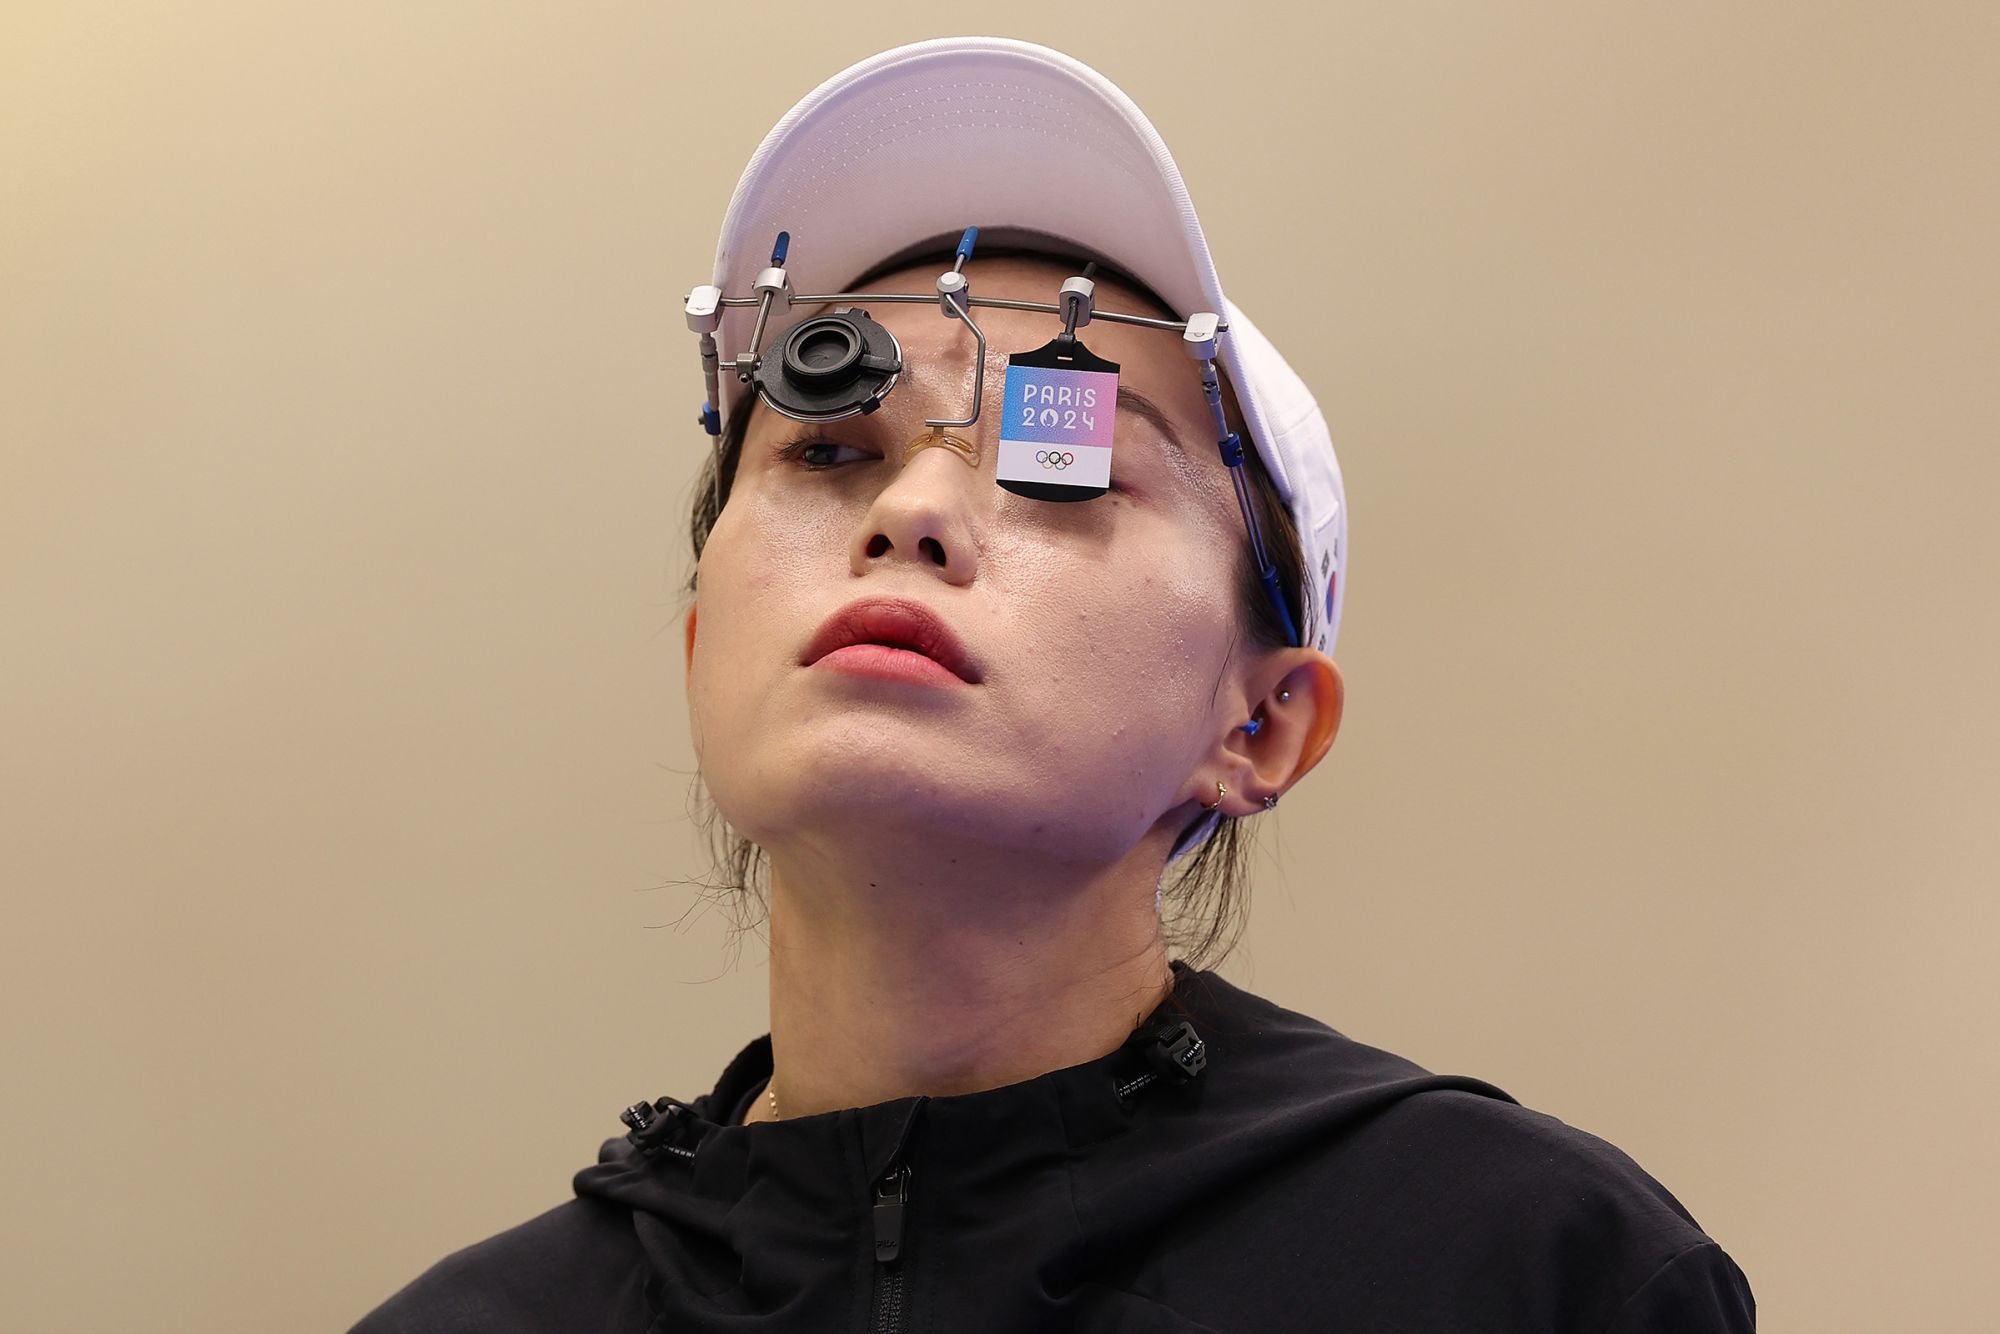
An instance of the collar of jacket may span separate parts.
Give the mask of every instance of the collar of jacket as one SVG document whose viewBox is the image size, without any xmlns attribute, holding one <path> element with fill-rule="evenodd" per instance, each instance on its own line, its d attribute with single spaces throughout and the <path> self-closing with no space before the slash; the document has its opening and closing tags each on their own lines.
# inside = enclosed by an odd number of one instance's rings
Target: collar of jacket
<svg viewBox="0 0 2000 1334">
<path fill-rule="evenodd" d="M 574 1176 L 576 1195 L 626 1210 L 656 1276 L 647 1288 L 663 1312 L 824 1314 L 829 1319 L 880 1284 L 883 1261 L 916 1263 L 921 1285 L 946 1292 L 990 1291 L 996 1265 L 1045 1294 L 1098 1270 L 1189 1208 L 1325 1141 L 1336 1130 L 1424 1088 L 1454 1087 L 1515 1101 L 1484 1081 L 1432 1073 L 1175 960 L 1175 987 L 1120 1048 L 1099 1058 L 1002 1087 L 963 1095 L 920 1096 L 748 1126 L 723 1124 L 743 1097 L 773 1072 L 769 1033 L 744 1046 L 710 1092 L 688 1103 L 667 1097 L 626 1110 L 627 1135 L 604 1141 L 597 1162 Z M 885 1224 L 893 1224 L 894 1244 L 883 1250 Z"/>
</svg>

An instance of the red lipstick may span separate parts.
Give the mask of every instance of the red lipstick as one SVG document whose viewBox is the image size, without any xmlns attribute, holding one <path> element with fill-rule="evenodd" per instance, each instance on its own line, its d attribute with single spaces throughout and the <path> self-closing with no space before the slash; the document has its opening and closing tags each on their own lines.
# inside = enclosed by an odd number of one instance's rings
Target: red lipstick
<svg viewBox="0 0 2000 1334">
<path fill-rule="evenodd" d="M 857 600 L 837 610 L 818 629 L 802 655 L 801 666 L 825 663 L 826 667 L 875 676 L 935 683 L 977 683 L 983 675 L 954 633 L 935 612 L 909 599 L 874 597 Z"/>
</svg>

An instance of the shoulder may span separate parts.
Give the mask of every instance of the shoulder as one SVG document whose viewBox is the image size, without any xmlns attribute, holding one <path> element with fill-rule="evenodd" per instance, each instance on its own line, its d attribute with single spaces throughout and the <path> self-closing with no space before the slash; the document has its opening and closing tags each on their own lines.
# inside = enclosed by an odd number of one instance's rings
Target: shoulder
<svg viewBox="0 0 2000 1334">
<path fill-rule="evenodd" d="M 1443 1191 L 1479 1216 L 1545 1227 L 1558 1236 L 1578 1234 L 1635 1254 L 1647 1271 L 1676 1252 L 1708 1239 L 1680 1201 L 1618 1146 L 1556 1117 L 1523 1105 L 1504 1089 L 1472 1076 L 1435 1073 L 1410 1059 L 1351 1037 L 1321 1021 L 1232 987 L 1224 992 L 1237 1027 L 1244 1029 L 1243 1064 L 1254 1070 L 1261 1101 L 1248 1114 L 1260 1119 L 1275 1111 L 1300 1112 L 1323 1130 L 1307 1147 L 1322 1168 L 1405 1188 Z"/>
<path fill-rule="evenodd" d="M 352 1329 L 349 1334 L 512 1334 L 573 1328 L 579 1316 L 605 1315 L 589 1327 L 608 1329 L 618 1313 L 644 1311 L 646 1269 L 627 1213 L 581 1197 L 565 1202 L 511 1228 L 444 1256 L 367 1314 Z"/>
<path fill-rule="evenodd" d="M 1564 1233 L 1577 1232 L 1660 1259 L 1707 1238 L 1683 1203 L 1617 1145 L 1546 1113 L 1520 1104 L 1456 1089 L 1437 1087 L 1387 1106 L 1362 1133 L 1373 1149 L 1415 1177 L 1450 1183 L 1463 1199 L 1493 1206 L 1522 1221 L 1533 1221 Z"/>
<path fill-rule="evenodd" d="M 1360 1131 L 1347 1152 L 1361 1155 L 1376 1186 L 1423 1210 L 1452 1240 L 1452 1269 L 1537 1316 L 1537 1327 L 1633 1334 L 1652 1330 L 1743 1331 L 1754 1329 L 1754 1300 L 1743 1272 L 1671 1191 L 1623 1150 L 1603 1138 L 1530 1107 L 1457 1089 L 1432 1089 L 1392 1104 Z"/>
<path fill-rule="evenodd" d="M 1434 1073 L 1414 1060 L 1352 1038 L 1322 1021 L 1204 973 L 1190 995 L 1216 1080 L 1195 1120 L 1204 1132 L 1151 1151 L 1170 1158 L 1177 1179 L 1222 1184 L 1184 1214 L 1172 1246 L 1176 1265 L 1253 1265 L 1270 1256 L 1288 1256 L 1315 1296 L 1343 1312 L 1355 1328 L 1484 1330 L 1503 1327 L 1599 1334 L 1676 1330 L 1706 1334 L 1754 1329 L 1754 1306 L 1743 1274 L 1675 1196 L 1626 1152 L 1599 1136 L 1522 1104 L 1501 1087 L 1468 1075 Z M 1116 1200 L 1117 1182 L 1092 1182 L 1093 1194 Z M 1209 1274 L 1216 1292 L 1229 1286 L 1226 1272 Z"/>
<path fill-rule="evenodd" d="M 1621 1306 L 1604 1334 L 1652 1334 L 1656 1331 L 1712 1331 L 1716 1334 L 1747 1334 L 1755 1329 L 1755 1302 L 1745 1274 L 1716 1242 L 1708 1241 L 1686 1248 L 1661 1265 Z"/>
</svg>

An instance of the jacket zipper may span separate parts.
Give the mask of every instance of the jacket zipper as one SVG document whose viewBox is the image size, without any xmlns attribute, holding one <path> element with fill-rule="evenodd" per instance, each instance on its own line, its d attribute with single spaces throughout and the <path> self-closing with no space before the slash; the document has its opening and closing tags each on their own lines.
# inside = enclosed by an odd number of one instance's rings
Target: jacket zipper
<svg viewBox="0 0 2000 1334">
<path fill-rule="evenodd" d="M 905 1269 L 901 1259 L 911 1171 L 908 1164 L 898 1161 L 877 1184 L 872 1207 L 875 1238 L 876 1272 L 874 1334 L 893 1334 L 903 1328 L 907 1312 L 905 1292 Z"/>
<path fill-rule="evenodd" d="M 912 1168 L 907 1159 L 912 1134 L 929 1099 L 920 1095 L 901 1129 L 886 1168 L 871 1190 L 871 1214 L 874 1227 L 875 1257 L 874 1311 L 871 1326 L 873 1334 L 895 1334 L 906 1326 L 909 1316 L 907 1286 L 907 1259 L 904 1253 Z"/>
</svg>

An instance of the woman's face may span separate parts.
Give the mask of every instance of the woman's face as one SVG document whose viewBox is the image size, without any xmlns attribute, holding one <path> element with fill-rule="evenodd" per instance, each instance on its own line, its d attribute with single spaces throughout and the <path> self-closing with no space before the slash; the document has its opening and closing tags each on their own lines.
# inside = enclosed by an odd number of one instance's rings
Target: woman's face
<svg viewBox="0 0 2000 1334">
<path fill-rule="evenodd" d="M 904 452 L 929 417 L 963 419 L 970 403 L 976 342 L 969 329 L 931 304 L 876 303 L 866 309 L 902 343 L 905 372 L 878 412 L 815 427 L 756 405 L 728 499 L 703 550 L 689 623 L 689 723 L 707 788 L 729 824 L 782 859 L 788 842 L 884 836 L 1006 848 L 1043 860 L 1115 862 L 1153 831 L 1162 859 L 1179 829 L 1212 794 L 1213 755 L 1247 713 L 1235 579 L 1243 525 L 1194 364 L 1173 332 L 1094 322 L 1078 333 L 1091 351 L 1121 365 L 1119 384 L 1158 406 L 1172 432 L 1124 406 L 1117 412 L 1110 492 L 1089 502 L 1057 503 L 1015 496 L 994 481 L 1008 354 L 1040 347 L 1061 330 L 1054 315 L 973 306 L 989 345 L 978 424 L 957 433 L 979 446 L 977 466 L 946 447 Z M 920 602 L 952 629 L 976 666 L 976 683 L 889 680 L 802 661 L 821 623 L 851 601 L 882 595 Z M 974 295 L 1052 302 L 1068 269 L 1044 260 L 997 257 L 968 267 Z M 940 266 L 922 266 L 870 282 L 871 291 L 931 292 Z M 1156 311 L 1122 284 L 1098 281 L 1099 308 L 1150 315 Z M 822 443 L 789 460 L 776 451 L 801 438 Z M 776 348 L 787 327 L 772 327 L 763 346 Z"/>
</svg>

